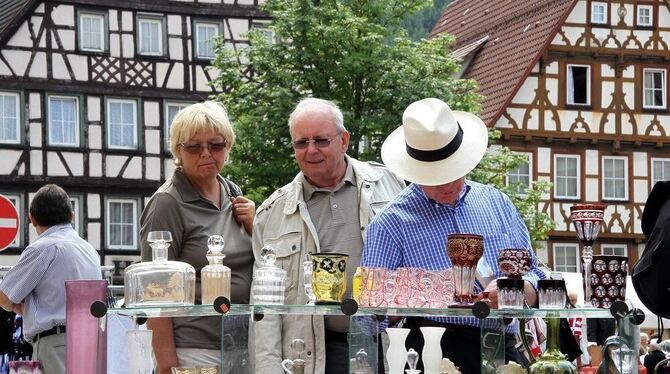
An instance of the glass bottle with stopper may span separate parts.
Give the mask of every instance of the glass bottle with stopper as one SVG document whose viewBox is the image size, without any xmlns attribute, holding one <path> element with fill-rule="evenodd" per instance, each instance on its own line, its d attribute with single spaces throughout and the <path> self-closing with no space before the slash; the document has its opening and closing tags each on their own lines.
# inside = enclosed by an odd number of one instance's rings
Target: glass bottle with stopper
<svg viewBox="0 0 670 374">
<path fill-rule="evenodd" d="M 422 371 L 416 369 L 419 359 L 419 353 L 417 352 L 412 348 L 410 348 L 407 353 L 407 362 L 409 367 L 410 368 L 404 371 L 408 374 L 418 374 Z"/>
<path fill-rule="evenodd" d="M 181 306 L 194 304 L 195 294 L 195 269 L 189 264 L 184 262 L 167 260 L 168 248 L 172 239 L 170 231 L 153 231 L 148 233 L 147 239 L 152 249 L 152 261 L 139 263 L 128 266 L 125 270 L 124 281 L 124 289 L 125 303 L 127 307 L 175 305 Z"/>
<path fill-rule="evenodd" d="M 223 264 L 223 260 L 226 255 L 222 253 L 224 245 L 224 240 L 222 236 L 218 235 L 213 235 L 209 237 L 207 244 L 209 250 L 206 256 L 210 264 L 202 268 L 201 273 L 201 290 L 202 304 L 213 304 L 215 299 L 220 296 L 226 297 L 229 301 L 231 297 L 231 269 Z"/>
<path fill-rule="evenodd" d="M 252 300 L 252 304 L 280 305 L 284 304 L 284 298 L 286 279 L 287 278 L 286 271 L 275 265 L 276 257 L 276 253 L 273 247 L 267 245 L 262 248 L 260 253 L 261 261 L 261 266 L 254 271 L 252 286 L 252 292 L 253 296 Z"/>
<path fill-rule="evenodd" d="M 289 359 L 283 360 L 281 364 L 282 368 L 286 373 L 291 374 L 304 374 L 304 372 L 306 361 L 301 358 L 303 353 L 305 350 L 305 342 L 301 339 L 296 338 L 290 343 L 289 347 L 292 354 L 293 360 Z"/>
<path fill-rule="evenodd" d="M 362 348 L 357 351 L 355 358 L 350 359 L 350 368 L 352 374 L 374 374 L 374 372 L 370 366 L 368 360 L 368 353 Z"/>
</svg>

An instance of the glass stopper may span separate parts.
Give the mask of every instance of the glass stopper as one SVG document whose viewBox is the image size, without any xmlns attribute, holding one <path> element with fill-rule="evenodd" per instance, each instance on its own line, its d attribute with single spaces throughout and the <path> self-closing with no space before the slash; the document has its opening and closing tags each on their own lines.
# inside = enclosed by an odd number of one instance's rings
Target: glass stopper
<svg viewBox="0 0 670 374">
<path fill-rule="evenodd" d="M 416 370 L 416 368 L 419 358 L 419 354 L 412 348 L 410 348 L 407 354 L 407 360 L 410 370 Z"/>
<path fill-rule="evenodd" d="M 274 265 L 274 264 L 276 260 L 276 254 L 274 248 L 268 245 L 267 245 L 262 248 L 260 252 L 260 256 L 262 260 L 265 265 Z"/>
<path fill-rule="evenodd" d="M 305 342 L 301 339 L 297 338 L 292 340 L 289 346 L 295 358 L 300 358 L 305 349 Z"/>
<path fill-rule="evenodd" d="M 211 235 L 208 239 L 207 245 L 211 253 L 221 253 L 223 249 L 225 241 L 221 235 Z"/>
</svg>

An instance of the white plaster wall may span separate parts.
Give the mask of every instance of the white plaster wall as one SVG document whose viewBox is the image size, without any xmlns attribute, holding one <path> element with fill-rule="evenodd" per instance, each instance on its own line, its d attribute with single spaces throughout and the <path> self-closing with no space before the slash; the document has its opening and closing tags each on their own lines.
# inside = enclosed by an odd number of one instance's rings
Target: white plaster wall
<svg viewBox="0 0 670 374">
<path fill-rule="evenodd" d="M 623 92 L 625 93 L 624 100 L 628 108 L 635 108 L 635 99 L 637 91 L 635 87 L 635 84 L 631 82 L 624 82 L 622 86 L 623 88 Z M 629 70 L 633 70 L 631 69 L 626 69 Z"/>
<path fill-rule="evenodd" d="M 649 30 L 636 30 L 635 34 L 638 40 L 642 45 L 644 47 L 649 40 L 649 39 L 653 37 L 653 31 Z M 638 49 L 637 43 L 632 43 L 632 42 L 625 46 L 629 49 Z"/>
<path fill-rule="evenodd" d="M 646 180 L 639 180 L 637 179 L 633 181 L 633 192 L 632 194 L 634 203 L 639 203 L 643 204 L 645 203 L 651 188 Z"/>
<path fill-rule="evenodd" d="M 609 222 L 611 220 L 612 214 L 617 213 L 620 215 L 620 218 L 624 225 L 631 220 L 630 212 L 625 205 L 613 204 L 607 204 L 605 211 L 605 222 Z M 622 225 L 622 223 L 617 221 L 613 221 L 613 223 L 610 227 L 610 233 L 624 233 L 624 228 Z"/>
<path fill-rule="evenodd" d="M 248 20 L 244 19 L 229 18 L 228 23 L 230 26 L 230 30 L 224 27 L 224 34 L 226 38 L 232 37 L 232 39 L 237 40 L 247 40 L 247 38 L 244 34 L 248 32 L 249 26 L 248 28 L 249 23 Z M 232 35 L 229 35 L 229 32 L 232 32 Z"/>
<path fill-rule="evenodd" d="M 108 20 L 109 24 L 109 31 L 117 31 L 119 30 L 118 23 L 118 14 L 117 10 L 113 9 L 110 9 L 109 12 Z"/>
<path fill-rule="evenodd" d="M 68 51 L 75 51 L 76 39 L 74 30 L 58 30 L 58 31 L 62 45 L 63 43 L 63 48 Z M 55 42 L 54 45 L 56 45 Z"/>
<path fill-rule="evenodd" d="M 610 30 L 609 28 L 592 28 L 591 30 L 598 42 L 602 44 L 604 40 L 609 36 Z M 607 42 L 611 44 L 611 41 Z"/>
<path fill-rule="evenodd" d="M 102 149 L 102 131 L 101 126 L 97 125 L 88 125 L 88 144 L 90 149 Z"/>
<path fill-rule="evenodd" d="M 37 52 L 35 55 L 34 60 L 30 68 L 29 76 L 35 78 L 46 78 L 47 74 L 46 69 L 46 53 L 42 52 Z"/>
<path fill-rule="evenodd" d="M 121 29 L 124 31 L 133 31 L 134 26 L 133 19 L 133 13 L 129 11 L 122 11 L 122 22 Z"/>
<path fill-rule="evenodd" d="M 167 28 L 168 34 L 177 35 L 181 35 L 182 33 L 181 20 L 182 22 L 181 16 L 177 15 L 168 15 L 167 18 Z"/>
<path fill-rule="evenodd" d="M 19 76 L 23 76 L 27 67 L 30 57 L 31 52 L 27 51 L 9 50 L 5 50 L 1 52 L 9 64 L 12 70 Z"/>
<path fill-rule="evenodd" d="M 29 96 L 29 103 L 30 101 L 29 110 L 29 118 L 32 119 L 40 119 L 41 115 L 41 95 L 38 93 L 30 93 Z"/>
<path fill-rule="evenodd" d="M 549 190 L 541 195 L 541 199 L 546 201 L 550 199 L 551 195 L 551 189 L 549 189 Z M 549 176 L 540 176 L 536 178 L 539 181 L 543 181 L 548 183 L 552 183 L 552 181 Z"/>
<path fill-rule="evenodd" d="M 547 131 L 555 131 L 557 127 L 557 123 L 556 122 L 553 118 L 554 118 L 554 114 L 553 112 L 549 110 L 545 110 L 544 113 L 544 130 Z"/>
<path fill-rule="evenodd" d="M 145 160 L 146 165 L 145 174 L 146 179 L 151 180 L 161 180 L 161 174 L 160 176 L 161 167 L 160 169 L 161 159 L 158 157 L 146 157 Z"/>
<path fill-rule="evenodd" d="M 598 192 L 599 182 L 598 178 L 587 178 L 585 181 L 585 200 L 588 201 L 599 201 L 599 194 Z"/>
<path fill-rule="evenodd" d="M 89 176 L 92 177 L 102 177 L 102 155 L 99 153 L 89 153 Z"/>
<path fill-rule="evenodd" d="M 97 219 L 101 218 L 101 214 L 100 203 L 101 199 L 99 194 L 89 193 L 87 196 L 87 214 L 88 218 L 93 219 Z"/>
<path fill-rule="evenodd" d="M 51 17 L 55 25 L 71 26 L 75 26 L 74 17 L 74 7 L 71 5 L 67 5 L 61 4 L 54 7 L 51 14 Z"/>
<path fill-rule="evenodd" d="M 218 4 L 221 3 L 221 0 L 199 0 L 199 3 L 214 3 Z"/>
<path fill-rule="evenodd" d="M 87 240 L 96 250 L 100 250 L 101 246 L 100 223 L 94 222 L 87 224 L 87 231 L 88 233 Z"/>
<path fill-rule="evenodd" d="M 174 161 L 172 158 L 166 158 L 164 161 L 164 165 L 165 173 L 164 177 L 161 179 L 165 179 L 171 176 L 176 168 Z"/>
<path fill-rule="evenodd" d="M 30 33 L 29 29 L 28 22 L 23 22 L 17 30 L 12 36 L 7 43 L 8 46 L 21 47 L 25 47 L 30 48 L 33 44 L 30 38 Z"/>
<path fill-rule="evenodd" d="M 101 102 L 99 97 L 91 96 L 87 96 L 87 116 L 89 121 L 100 121 L 101 117 L 100 111 L 101 105 L 100 107 Z"/>
<path fill-rule="evenodd" d="M 556 105 L 557 105 L 558 101 L 559 89 L 559 84 L 558 79 L 550 78 L 545 81 L 546 88 L 548 91 L 548 98 L 551 104 Z"/>
<path fill-rule="evenodd" d="M 568 226 L 565 222 L 561 214 L 562 211 L 568 217 L 570 213 L 569 208 L 573 203 L 562 204 L 564 203 L 553 203 L 553 214 L 552 218 L 555 223 L 555 230 L 560 231 L 568 231 Z"/>
<path fill-rule="evenodd" d="M 142 157 L 133 157 L 126 169 L 123 175 L 124 178 L 131 179 L 142 179 Z"/>
<path fill-rule="evenodd" d="M 597 150 L 587 149 L 585 152 L 585 160 L 586 160 L 584 172 L 588 175 L 597 175 L 599 172 L 599 153 Z"/>
<path fill-rule="evenodd" d="M 52 63 L 53 68 L 52 70 L 54 79 L 68 80 L 71 78 L 67 69 L 65 63 L 61 54 L 54 53 L 52 56 Z"/>
<path fill-rule="evenodd" d="M 68 176 L 67 170 L 66 170 L 57 153 L 55 152 L 47 152 L 47 168 L 46 173 L 51 176 Z"/>
<path fill-rule="evenodd" d="M 68 59 L 75 75 L 75 79 L 78 81 L 88 81 L 88 70 L 89 66 L 88 64 L 87 57 L 83 55 L 69 54 Z"/>
<path fill-rule="evenodd" d="M 537 87 L 538 82 L 536 77 L 528 76 L 513 99 L 513 103 L 530 104 L 535 96 L 535 91 Z"/>
<path fill-rule="evenodd" d="M 206 69 L 212 81 L 214 81 L 218 78 L 220 74 L 220 70 L 211 66 L 207 66 Z M 211 91 L 211 88 L 210 89 Z"/>
<path fill-rule="evenodd" d="M 42 123 L 38 122 L 32 122 L 30 123 L 29 124 L 29 142 L 31 147 L 41 147 L 42 145 L 42 134 L 41 130 L 42 126 Z"/>
<path fill-rule="evenodd" d="M 169 55 L 170 59 L 175 60 L 182 60 L 183 58 L 183 51 L 182 40 L 179 38 L 171 38 L 173 37 L 169 38 Z"/>
<path fill-rule="evenodd" d="M 551 148 L 543 147 L 537 147 L 537 173 L 550 173 L 551 169 L 552 159 L 551 152 Z"/>
<path fill-rule="evenodd" d="M 120 39 L 118 34 L 110 34 L 109 37 L 110 48 L 109 52 L 111 57 L 119 57 L 121 56 L 120 45 Z"/>
<path fill-rule="evenodd" d="M 175 63 L 170 75 L 169 76 L 167 84 L 167 88 L 172 89 L 183 89 L 184 75 L 183 77 L 184 71 L 184 65 L 181 63 Z"/>
<path fill-rule="evenodd" d="M 198 91 L 211 91 L 211 89 L 208 85 L 208 81 L 201 66 L 196 66 L 195 69 L 195 90 Z"/>
<path fill-rule="evenodd" d="M 5 175 L 10 174 L 19 160 L 19 159 L 23 151 L 9 150 L 0 150 L 0 158 L 3 162 L 0 162 L 0 174 Z"/>
<path fill-rule="evenodd" d="M 666 31 L 659 31 L 659 35 L 663 41 L 667 44 L 670 39 L 670 32 Z M 658 47 L 661 49 L 666 50 L 668 49 L 661 45 L 661 46 Z M 661 23 L 666 25 L 669 23 L 667 22 L 663 23 Z"/>
<path fill-rule="evenodd" d="M 538 110 L 534 109 L 530 111 L 530 116 L 526 125 L 528 130 L 529 129 L 535 130 L 539 129 L 540 124 L 539 123 L 539 119 L 540 121 Z M 523 117 L 521 120 L 523 121 Z M 547 118 L 545 118 L 546 122 Z M 525 112 L 524 115 L 526 114 Z"/>
<path fill-rule="evenodd" d="M 5 61 L 0 60 L 0 76 L 13 76 L 12 72 L 10 70 L 8 65 L 3 62 Z M 0 51 L 0 54 L 2 54 L 2 51 Z"/>
<path fill-rule="evenodd" d="M 615 86 L 614 82 L 610 81 L 601 81 L 601 90 L 602 90 L 600 106 L 603 108 L 607 108 L 612 102 L 613 98 L 612 94 L 613 94 L 615 90 Z"/>
<path fill-rule="evenodd" d="M 129 58 L 133 58 L 134 56 L 134 35 L 125 34 L 121 36 L 123 41 L 122 44 L 122 53 L 123 57 Z"/>
<path fill-rule="evenodd" d="M 633 152 L 633 172 L 634 176 L 639 177 L 648 177 L 648 156 L 646 152 Z"/>
<path fill-rule="evenodd" d="M 144 121 L 146 126 L 151 127 L 156 127 L 160 125 L 160 103 L 153 101 L 144 101 Z"/>
<path fill-rule="evenodd" d="M 30 153 L 31 168 L 30 173 L 32 175 L 42 175 L 43 173 L 42 156 L 42 151 L 38 150 L 31 150 Z"/>
<path fill-rule="evenodd" d="M 20 257 L 20 255 L 15 255 L 3 253 L 0 257 L 0 266 L 15 266 L 18 261 Z"/>
<path fill-rule="evenodd" d="M 67 152 L 63 152 L 62 154 L 73 176 L 80 177 L 84 175 L 83 170 L 84 172 L 84 167 L 83 154 L 81 153 Z"/>
<path fill-rule="evenodd" d="M 147 154 L 160 154 L 160 130 L 145 130 L 145 146 Z"/>
<path fill-rule="evenodd" d="M 106 167 L 105 174 L 106 177 L 114 177 L 112 178 L 118 177 L 121 170 L 128 157 L 124 156 L 106 155 L 105 158 Z"/>
<path fill-rule="evenodd" d="M 565 33 L 565 35 L 572 44 L 574 46 L 576 42 L 584 31 L 583 27 L 582 27 L 563 26 L 562 29 Z M 557 35 L 554 41 L 559 41 L 559 43 L 554 43 L 560 45 L 564 45 L 563 41 L 562 43 L 562 38 Z M 580 44 L 580 45 L 584 43 L 584 41 L 583 40 Z"/>
<path fill-rule="evenodd" d="M 586 1 L 580 0 L 575 5 L 573 9 L 568 16 L 565 23 L 586 23 L 586 19 L 587 9 Z"/>
</svg>

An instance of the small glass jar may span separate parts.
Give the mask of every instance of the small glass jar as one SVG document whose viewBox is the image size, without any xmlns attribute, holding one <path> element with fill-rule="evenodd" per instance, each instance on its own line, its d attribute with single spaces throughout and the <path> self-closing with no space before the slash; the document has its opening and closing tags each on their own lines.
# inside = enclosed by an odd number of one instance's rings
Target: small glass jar
<svg viewBox="0 0 670 374">
<path fill-rule="evenodd" d="M 270 246 L 266 246 L 261 249 L 260 255 L 261 259 L 261 266 L 254 271 L 252 286 L 252 292 L 253 296 L 252 301 L 253 304 L 268 305 L 280 305 L 284 304 L 285 291 L 285 287 L 287 275 L 286 271 L 280 268 L 275 265 L 276 255 L 274 248 Z"/>
<path fill-rule="evenodd" d="M 231 269 L 223 264 L 223 260 L 226 255 L 222 253 L 224 245 L 224 240 L 222 236 L 218 235 L 211 235 L 207 243 L 209 250 L 206 256 L 210 264 L 202 268 L 201 273 L 201 292 L 202 304 L 213 304 L 215 299 L 220 296 L 225 296 L 229 301 L 231 297 Z"/>
</svg>

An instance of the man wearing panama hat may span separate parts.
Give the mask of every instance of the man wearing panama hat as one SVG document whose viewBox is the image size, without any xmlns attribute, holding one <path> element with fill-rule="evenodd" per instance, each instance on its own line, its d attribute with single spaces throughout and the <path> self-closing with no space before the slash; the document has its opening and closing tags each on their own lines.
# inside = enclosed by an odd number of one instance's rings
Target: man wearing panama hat
<svg viewBox="0 0 670 374">
<path fill-rule="evenodd" d="M 528 231 L 519 214 L 507 196 L 493 187 L 464 179 L 465 175 L 475 168 L 485 154 L 488 143 L 487 129 L 484 123 L 473 114 L 451 110 L 448 105 L 439 99 L 429 98 L 412 103 L 404 112 L 402 126 L 389 135 L 382 147 L 382 158 L 388 169 L 412 183 L 381 211 L 369 224 L 361 265 L 367 267 L 380 267 L 391 269 L 410 267 L 432 270 L 449 269 L 451 264 L 446 252 L 446 238 L 451 233 L 478 234 L 484 237 L 484 261 L 497 277 L 502 276 L 497 264 L 498 252 L 505 248 L 528 248 L 532 258 L 532 268 L 526 277 L 526 299 L 531 306 L 538 299 L 532 284 L 545 276 L 537 267 L 537 259 L 532 250 Z M 442 341 L 443 354 L 454 362 L 463 373 L 479 373 L 481 364 L 478 352 L 480 348 L 479 321 L 473 317 L 436 317 L 431 319 L 417 318 L 406 318 L 404 326 L 412 329 L 405 344 L 420 352 L 423 344 L 419 326 L 438 326 L 446 328 Z M 497 306 L 497 294 L 494 281 L 488 285 L 476 282 L 474 294 L 487 290 L 493 307 Z M 507 339 L 506 358 L 516 360 L 512 325 L 506 328 Z"/>
</svg>

